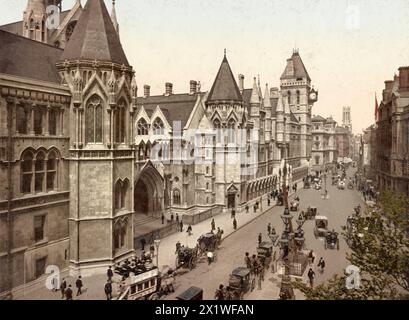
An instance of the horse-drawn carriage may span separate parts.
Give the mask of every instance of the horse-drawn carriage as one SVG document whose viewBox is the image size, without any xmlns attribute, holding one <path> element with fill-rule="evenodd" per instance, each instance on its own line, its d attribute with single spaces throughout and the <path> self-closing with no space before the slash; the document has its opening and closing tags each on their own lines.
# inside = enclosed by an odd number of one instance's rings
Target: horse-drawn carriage
<svg viewBox="0 0 409 320">
<path fill-rule="evenodd" d="M 244 267 L 240 267 L 235 269 L 234 269 L 229 279 L 229 285 L 227 289 L 229 293 L 231 300 L 243 300 L 244 294 L 250 291 L 253 291 L 255 287 L 255 278 L 251 276 L 250 270 Z"/>
<path fill-rule="evenodd" d="M 123 290 L 116 299 L 119 300 L 155 300 L 159 299 L 160 295 L 160 285 L 161 279 L 157 267 L 152 266 L 152 267 L 140 273 L 136 272 L 136 273 L 129 274 L 127 278 L 123 280 Z"/>
<path fill-rule="evenodd" d="M 175 263 L 176 269 L 178 269 L 182 267 L 187 268 L 191 270 L 196 267 L 197 263 L 198 255 L 198 246 L 194 247 L 196 248 L 181 247 L 177 252 L 176 262 Z"/>
<path fill-rule="evenodd" d="M 325 238 L 327 234 L 328 230 L 328 218 L 324 216 L 317 216 L 315 217 L 315 221 L 314 234 L 315 238 Z"/>
<path fill-rule="evenodd" d="M 305 218 L 309 220 L 311 220 L 315 218 L 317 214 L 317 208 L 315 207 L 308 207 L 306 212 L 305 214 Z"/>
<path fill-rule="evenodd" d="M 339 242 L 338 233 L 334 231 L 327 231 L 327 233 L 325 237 L 324 245 L 325 249 L 333 249 L 337 248 L 338 251 L 339 249 Z"/>
<path fill-rule="evenodd" d="M 214 252 L 218 248 L 221 241 L 221 237 L 222 233 L 218 232 L 217 234 L 211 233 L 207 233 L 201 236 L 198 240 L 198 245 L 200 252 L 200 254 L 210 251 L 210 252 Z"/>
<path fill-rule="evenodd" d="M 290 207 L 290 211 L 298 211 L 299 207 L 299 201 L 295 200 L 293 200 L 292 202 L 291 200 Z"/>
<path fill-rule="evenodd" d="M 268 270 L 271 262 L 272 260 L 273 250 L 274 244 L 271 242 L 263 242 L 258 246 L 257 251 L 258 258 L 261 264 L 264 268 Z"/>
</svg>

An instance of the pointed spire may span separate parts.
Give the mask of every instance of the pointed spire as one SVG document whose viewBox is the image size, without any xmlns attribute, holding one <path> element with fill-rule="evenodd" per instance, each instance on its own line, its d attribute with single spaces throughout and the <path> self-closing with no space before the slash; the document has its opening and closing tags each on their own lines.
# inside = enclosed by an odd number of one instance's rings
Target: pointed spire
<svg viewBox="0 0 409 320">
<path fill-rule="evenodd" d="M 225 55 L 222 62 L 215 80 L 209 93 L 207 102 L 218 101 L 232 101 L 241 102 L 243 101 L 242 96 L 239 89 L 227 59 L 226 55 Z"/>
<path fill-rule="evenodd" d="M 268 87 L 268 84 L 266 84 L 266 87 L 264 97 L 264 108 L 271 108 L 272 106 L 271 107 L 270 95 L 270 91 Z"/>
<path fill-rule="evenodd" d="M 284 112 L 283 101 L 281 100 L 283 100 L 281 95 L 280 94 L 277 102 L 276 112 L 279 113 L 281 112 L 282 113 Z"/>
<path fill-rule="evenodd" d="M 261 88 L 260 79 L 260 75 L 258 75 L 258 88 L 260 100 L 263 100 L 263 97 Z"/>
<path fill-rule="evenodd" d="M 306 78 L 308 82 L 312 80 L 311 79 L 299 54 L 299 53 L 298 49 L 293 51 L 291 58 L 287 59 L 287 64 L 285 69 L 280 79 L 282 80 L 287 79 L 291 79 Z"/>
<path fill-rule="evenodd" d="M 109 89 L 115 88 L 116 84 L 116 79 L 114 70 L 112 69 L 110 76 L 110 77 L 107 83 L 109 88 L 111 88 Z"/>
<path fill-rule="evenodd" d="M 260 102 L 259 88 L 257 84 L 257 80 L 255 76 L 254 78 L 254 82 L 251 96 L 250 101 L 251 104 L 259 104 Z"/>
<path fill-rule="evenodd" d="M 115 5 L 115 0 L 112 0 L 112 4 L 111 19 L 114 27 L 119 37 L 119 25 L 117 19 Z"/>
<path fill-rule="evenodd" d="M 69 60 L 95 60 L 112 62 L 129 67 L 129 64 L 110 16 L 103 0 L 88 0 L 82 12 L 75 29 L 61 57 L 60 61 Z"/>
</svg>

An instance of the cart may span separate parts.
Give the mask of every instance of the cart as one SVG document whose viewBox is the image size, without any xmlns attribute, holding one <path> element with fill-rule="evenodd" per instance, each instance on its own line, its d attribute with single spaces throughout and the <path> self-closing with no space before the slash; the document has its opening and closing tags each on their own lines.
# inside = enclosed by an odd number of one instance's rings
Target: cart
<svg viewBox="0 0 409 320">
<path fill-rule="evenodd" d="M 187 268 L 191 270 L 196 267 L 197 263 L 198 255 L 198 248 L 197 246 L 194 248 L 182 247 L 177 253 L 177 255 L 175 263 L 176 269 L 183 268 L 181 267 Z"/>
<path fill-rule="evenodd" d="M 232 300 L 243 300 L 244 294 L 250 291 L 253 291 L 255 287 L 255 278 L 252 278 L 251 275 L 250 270 L 244 267 L 240 267 L 235 269 L 234 269 L 230 276 L 229 281 L 229 285 L 227 289 L 229 292 Z"/>
<path fill-rule="evenodd" d="M 214 252 L 218 247 L 220 242 L 221 234 L 220 235 L 216 235 L 212 233 L 208 233 L 203 235 L 198 239 L 198 246 L 201 254 L 205 253 L 209 251 Z"/>
<path fill-rule="evenodd" d="M 315 207 L 309 207 L 308 206 L 307 211 L 305 215 L 306 219 L 311 220 L 312 220 L 316 217 L 317 213 L 317 208 Z"/>
<path fill-rule="evenodd" d="M 125 290 L 118 296 L 117 300 L 155 300 L 159 299 L 159 292 L 160 280 L 159 273 L 158 269 L 155 267 L 152 269 L 144 272 L 140 274 L 130 275 L 125 281 Z"/>
<path fill-rule="evenodd" d="M 298 211 L 299 206 L 299 202 L 294 200 L 294 202 L 293 200 L 290 204 L 290 210 L 293 211 Z"/>
<path fill-rule="evenodd" d="M 177 300 L 188 301 L 196 301 L 203 300 L 203 289 L 196 287 L 191 287 L 176 297 Z"/>
<path fill-rule="evenodd" d="M 317 216 L 315 217 L 315 221 L 314 234 L 315 238 L 325 238 L 327 234 L 328 230 L 328 218 L 325 216 Z"/>
<path fill-rule="evenodd" d="M 325 237 L 324 245 L 325 249 L 335 249 L 339 250 L 339 242 L 338 233 L 333 231 L 328 231 Z"/>
<path fill-rule="evenodd" d="M 272 242 L 262 242 L 257 249 L 257 254 L 260 262 L 264 267 L 264 268 L 268 270 L 271 262 L 272 260 L 273 246 L 274 246 Z"/>
</svg>

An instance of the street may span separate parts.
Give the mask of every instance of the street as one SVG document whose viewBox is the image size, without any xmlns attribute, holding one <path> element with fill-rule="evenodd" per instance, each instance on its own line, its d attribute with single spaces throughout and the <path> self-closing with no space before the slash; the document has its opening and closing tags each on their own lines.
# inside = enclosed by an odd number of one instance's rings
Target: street
<svg viewBox="0 0 409 320">
<path fill-rule="evenodd" d="M 267 226 L 270 222 L 279 235 L 283 229 L 283 224 L 280 217 L 285 207 L 275 207 L 224 240 L 221 247 L 217 253 L 217 261 L 209 266 L 205 261 L 197 266 L 197 268 L 177 278 L 175 288 L 176 292 L 167 298 L 171 300 L 191 286 L 201 287 L 204 291 L 204 299 L 214 299 L 214 293 L 220 284 L 228 285 L 229 275 L 234 268 L 244 265 L 244 253 L 256 254 L 258 233 L 263 233 L 263 239 L 267 239 Z M 341 234 L 341 227 L 345 224 L 347 216 L 351 214 L 354 207 L 360 204 L 364 208 L 364 204 L 356 190 L 338 190 L 336 186 L 332 186 L 328 176 L 327 184 L 329 199 L 325 200 L 321 198 L 323 190 L 301 189 L 297 193 L 301 201 L 300 209 L 305 211 L 308 206 L 317 206 L 319 215 L 326 215 L 329 220 L 329 230 L 333 229 Z M 316 273 L 315 283 L 318 284 L 329 279 L 335 274 L 341 274 L 347 265 L 346 254 L 348 248 L 343 238 L 340 236 L 340 250 L 325 250 L 323 239 L 315 239 L 313 232 L 314 220 L 309 220 L 304 225 L 306 248 L 315 251 L 316 257 L 313 268 Z M 269 271 L 266 272 L 265 280 L 262 284 L 262 290 L 257 290 L 245 295 L 244 299 L 261 299 L 265 300 L 278 299 L 279 294 L 280 278 Z M 320 257 L 324 258 L 326 265 L 324 273 L 320 274 L 316 265 Z M 296 293 L 297 299 L 303 299 L 300 295 Z M 348 174 L 352 177 L 353 171 L 349 170 Z M 308 267 L 303 278 L 307 278 Z"/>
</svg>

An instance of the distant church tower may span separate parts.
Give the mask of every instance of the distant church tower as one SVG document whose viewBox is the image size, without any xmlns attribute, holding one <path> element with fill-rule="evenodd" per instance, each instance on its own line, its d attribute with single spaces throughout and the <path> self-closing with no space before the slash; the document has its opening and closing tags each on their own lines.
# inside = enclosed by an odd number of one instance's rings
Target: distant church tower
<svg viewBox="0 0 409 320">
<path fill-rule="evenodd" d="M 351 107 L 347 106 L 344 106 L 343 108 L 342 123 L 343 127 L 347 128 L 351 134 L 352 131 L 352 127 L 351 112 Z"/>
<path fill-rule="evenodd" d="M 318 93 L 311 85 L 311 79 L 307 71 L 299 54 L 298 50 L 294 50 L 292 56 L 287 61 L 287 65 L 280 79 L 281 83 L 281 93 L 285 100 L 281 102 L 285 105 L 287 104 L 294 115 L 299 122 L 301 127 L 301 165 L 306 164 L 310 160 L 312 147 L 311 134 L 311 111 L 314 104 L 318 99 Z M 277 123 L 280 121 L 277 114 Z M 281 135 L 281 130 L 277 132 Z M 284 107 L 284 112 L 286 111 Z"/>
<path fill-rule="evenodd" d="M 48 39 L 48 35 L 46 27 L 46 18 L 47 20 L 46 11 L 46 0 L 28 0 L 27 6 L 23 16 L 23 35 L 26 37 L 36 41 L 47 43 Z"/>
</svg>

